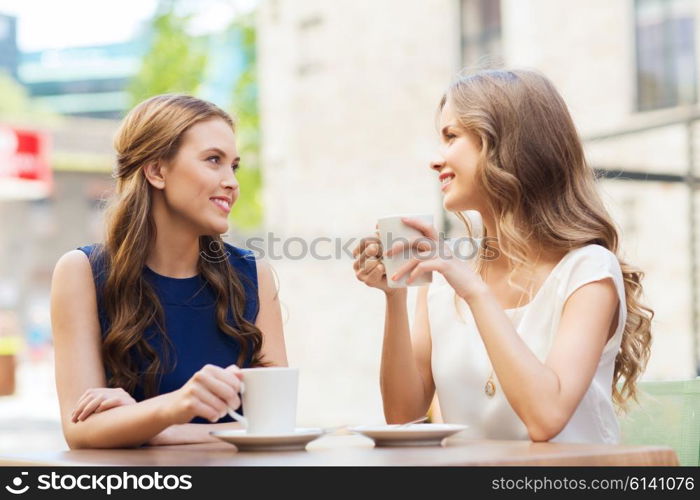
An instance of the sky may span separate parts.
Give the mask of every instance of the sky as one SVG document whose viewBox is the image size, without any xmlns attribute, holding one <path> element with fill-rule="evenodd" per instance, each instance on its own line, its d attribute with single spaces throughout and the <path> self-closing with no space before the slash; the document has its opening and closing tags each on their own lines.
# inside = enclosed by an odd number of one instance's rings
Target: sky
<svg viewBox="0 0 700 500">
<path fill-rule="evenodd" d="M 156 10 L 158 0 L 0 0 L 0 13 L 18 16 L 18 45 L 21 51 L 31 51 L 54 48 L 107 44 L 124 41 L 131 39 L 144 21 L 148 20 Z M 182 0 L 178 3 L 185 10 L 193 14 L 192 29 L 193 33 L 202 33 L 222 30 L 237 13 L 250 10 L 259 0 Z"/>
</svg>

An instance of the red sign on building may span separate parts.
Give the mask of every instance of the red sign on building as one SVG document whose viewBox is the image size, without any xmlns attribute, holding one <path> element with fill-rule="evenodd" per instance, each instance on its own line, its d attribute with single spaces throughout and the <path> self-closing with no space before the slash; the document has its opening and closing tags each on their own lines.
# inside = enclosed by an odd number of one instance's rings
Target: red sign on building
<svg viewBox="0 0 700 500">
<path fill-rule="evenodd" d="M 49 136 L 43 132 L 0 125 L 0 199 L 36 199 L 48 197 L 52 189 L 52 173 L 48 157 L 49 156 L 50 140 Z"/>
</svg>

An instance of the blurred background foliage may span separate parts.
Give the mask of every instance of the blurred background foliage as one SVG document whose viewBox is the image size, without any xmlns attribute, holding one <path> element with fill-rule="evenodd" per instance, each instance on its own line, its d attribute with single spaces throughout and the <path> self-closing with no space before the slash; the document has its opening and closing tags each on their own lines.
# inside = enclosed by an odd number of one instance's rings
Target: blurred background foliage
<svg viewBox="0 0 700 500">
<path fill-rule="evenodd" d="M 33 100 L 26 88 L 5 71 L 0 70 L 0 116 L 4 120 L 21 122 L 29 120 L 35 123 L 44 123 L 59 120 L 59 116 L 55 113 Z"/>
<path fill-rule="evenodd" d="M 169 0 L 160 3 L 156 13 L 151 22 L 151 40 L 149 49 L 143 58 L 140 68 L 127 89 L 131 107 L 151 96 L 166 93 L 184 93 L 198 96 L 209 60 L 207 38 L 190 34 L 187 29 L 192 16 L 180 13 L 178 1 Z M 230 108 L 226 109 L 233 117 L 236 123 L 237 148 L 241 157 L 241 167 L 237 174 L 241 189 L 241 194 L 231 213 L 232 230 L 252 232 L 262 224 L 263 216 L 261 199 L 262 179 L 259 160 L 260 142 L 259 117 L 257 99 L 255 35 L 254 19 L 251 13 L 234 18 L 227 29 L 240 43 L 243 66 L 233 87 Z"/>
</svg>

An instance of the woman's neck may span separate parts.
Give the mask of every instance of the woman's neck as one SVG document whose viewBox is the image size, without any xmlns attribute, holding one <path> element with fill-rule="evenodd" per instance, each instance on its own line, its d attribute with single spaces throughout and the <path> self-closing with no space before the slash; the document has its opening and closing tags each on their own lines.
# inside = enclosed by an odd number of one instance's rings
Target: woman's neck
<svg viewBox="0 0 700 500">
<path fill-rule="evenodd" d="M 150 248 L 146 261 L 146 265 L 155 272 L 162 275 L 175 278 L 185 278 L 195 276 L 198 272 L 198 263 L 200 250 L 199 243 L 199 235 L 194 227 L 180 218 L 174 217 L 160 197 L 154 196 L 152 211 L 156 232 L 156 236 Z"/>
<path fill-rule="evenodd" d="M 496 223 L 494 219 L 485 214 L 481 217 L 488 237 L 494 239 L 488 241 L 489 253 L 499 255 L 495 260 L 489 260 L 487 265 L 494 271 L 506 273 L 514 268 L 514 263 L 505 255 L 501 249 L 504 246 L 502 241 L 496 240 Z M 557 262 L 562 256 L 562 252 L 550 250 L 528 241 L 528 249 L 525 257 L 527 262 L 537 265 L 543 264 L 546 265 Z"/>
</svg>

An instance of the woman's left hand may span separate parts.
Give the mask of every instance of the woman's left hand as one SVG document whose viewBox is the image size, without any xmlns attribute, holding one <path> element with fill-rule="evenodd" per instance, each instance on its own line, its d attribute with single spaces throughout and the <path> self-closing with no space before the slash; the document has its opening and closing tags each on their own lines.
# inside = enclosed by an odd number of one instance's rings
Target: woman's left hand
<svg viewBox="0 0 700 500">
<path fill-rule="evenodd" d="M 399 268 L 392 277 L 393 280 L 398 280 L 407 273 L 410 273 L 407 280 L 409 284 L 420 275 L 426 272 L 435 271 L 440 272 L 460 297 L 467 301 L 483 291 L 486 285 L 469 263 L 454 256 L 452 251 L 447 243 L 439 240 L 437 229 L 416 219 L 402 218 L 404 224 L 421 232 L 422 236 L 411 241 L 400 241 L 394 244 L 384 255 L 389 256 L 403 252 L 407 248 L 418 250 L 418 255 Z"/>
<path fill-rule="evenodd" d="M 107 410 L 115 407 L 137 403 L 131 395 L 121 388 L 90 388 L 81 397 L 71 415 L 71 419 L 74 423 L 80 421 L 87 419 L 91 414 Z"/>
</svg>

